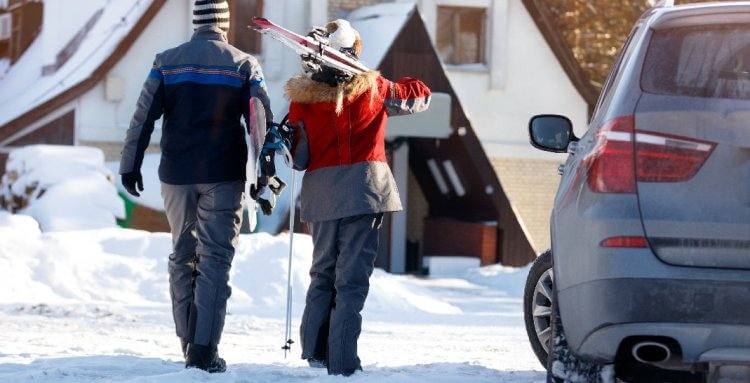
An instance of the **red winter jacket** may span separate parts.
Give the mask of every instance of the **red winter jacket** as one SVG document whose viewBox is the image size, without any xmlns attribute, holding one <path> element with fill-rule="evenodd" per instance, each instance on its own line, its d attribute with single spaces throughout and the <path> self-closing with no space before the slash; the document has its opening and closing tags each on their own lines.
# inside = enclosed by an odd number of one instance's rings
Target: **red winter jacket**
<svg viewBox="0 0 750 383">
<path fill-rule="evenodd" d="M 314 81 L 305 76 L 294 77 L 286 84 L 286 93 L 290 101 L 289 122 L 304 129 L 297 129 L 297 144 L 295 148 L 295 164 L 307 170 L 303 182 L 301 198 L 302 202 L 302 220 L 313 222 L 337 219 L 357 215 L 396 211 L 402 209 L 395 182 L 387 163 L 385 151 L 385 135 L 388 117 L 413 114 L 426 110 L 429 105 L 431 93 L 428 87 L 417 79 L 405 78 L 393 83 L 373 71 L 355 77 L 347 83 L 337 87 Z"/>
</svg>

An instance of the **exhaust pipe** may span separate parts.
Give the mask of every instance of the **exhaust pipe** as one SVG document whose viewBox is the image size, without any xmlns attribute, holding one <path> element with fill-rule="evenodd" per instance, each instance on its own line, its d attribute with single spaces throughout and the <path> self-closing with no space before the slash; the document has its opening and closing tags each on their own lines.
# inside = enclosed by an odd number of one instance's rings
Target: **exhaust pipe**
<svg viewBox="0 0 750 383">
<path fill-rule="evenodd" d="M 669 348 L 669 347 L 662 343 L 656 342 L 640 342 L 633 346 L 632 353 L 633 357 L 639 362 L 647 364 L 662 364 L 668 361 L 672 358 L 672 353 Z"/>
</svg>

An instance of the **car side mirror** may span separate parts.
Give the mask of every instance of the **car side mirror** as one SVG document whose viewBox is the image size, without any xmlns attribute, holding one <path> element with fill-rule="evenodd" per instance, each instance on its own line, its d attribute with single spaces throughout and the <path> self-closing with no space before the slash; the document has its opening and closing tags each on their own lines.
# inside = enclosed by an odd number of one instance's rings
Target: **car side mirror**
<svg viewBox="0 0 750 383">
<path fill-rule="evenodd" d="M 572 122 L 567 117 L 558 115 L 537 115 L 530 120 L 529 127 L 530 141 L 533 146 L 541 150 L 558 153 L 566 153 L 570 143 L 580 140 L 574 135 Z"/>
</svg>

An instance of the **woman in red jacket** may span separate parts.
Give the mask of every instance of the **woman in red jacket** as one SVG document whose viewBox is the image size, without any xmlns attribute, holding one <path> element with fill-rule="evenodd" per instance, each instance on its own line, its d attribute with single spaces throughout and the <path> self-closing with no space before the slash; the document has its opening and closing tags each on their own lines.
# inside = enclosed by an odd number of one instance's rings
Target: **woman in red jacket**
<svg viewBox="0 0 750 383">
<path fill-rule="evenodd" d="M 381 226 L 384 214 L 402 210 L 399 194 L 386 158 L 385 137 L 388 117 L 417 113 L 428 109 L 431 94 L 429 88 L 419 80 L 406 77 L 392 83 L 373 70 L 347 79 L 332 70 L 324 68 L 311 75 L 300 75 L 289 80 L 285 88 L 290 103 L 289 122 L 296 126 L 295 164 L 298 170 L 306 170 L 301 189 L 301 220 L 309 223 L 314 241 L 313 263 L 310 271 L 311 279 L 301 326 L 302 358 L 308 360 L 311 366 L 327 367 L 329 374 L 350 375 L 362 368 L 357 353 L 357 340 L 361 331 L 361 313 L 369 288 L 369 280 L 378 251 L 378 230 Z M 360 56 L 362 45 L 358 34 L 345 20 L 337 20 L 326 25 L 332 46 L 355 57 Z"/>
</svg>

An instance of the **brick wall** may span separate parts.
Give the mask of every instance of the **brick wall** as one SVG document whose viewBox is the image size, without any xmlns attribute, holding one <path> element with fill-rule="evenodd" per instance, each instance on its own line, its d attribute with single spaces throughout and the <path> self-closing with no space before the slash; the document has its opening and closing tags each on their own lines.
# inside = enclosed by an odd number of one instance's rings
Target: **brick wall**
<svg viewBox="0 0 750 383">
<path fill-rule="evenodd" d="M 382 0 L 328 0 L 328 11 L 329 19 L 345 18 L 349 12 L 360 7 L 368 5 L 378 4 L 379 3 L 392 2 L 394 1 Z"/>
</svg>

